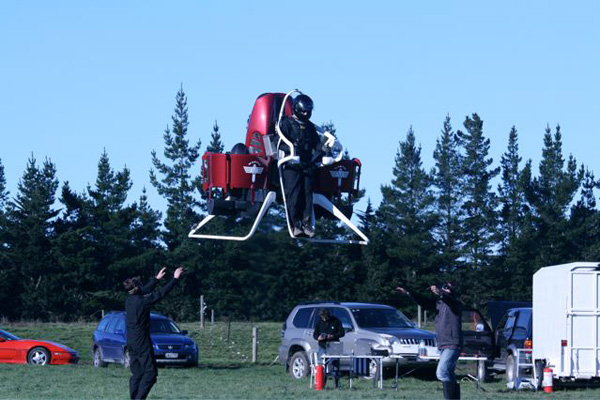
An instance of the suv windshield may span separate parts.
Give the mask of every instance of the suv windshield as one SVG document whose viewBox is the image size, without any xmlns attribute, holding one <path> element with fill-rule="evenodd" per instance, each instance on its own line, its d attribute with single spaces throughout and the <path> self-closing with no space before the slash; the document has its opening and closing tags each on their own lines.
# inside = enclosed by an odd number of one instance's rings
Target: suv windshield
<svg viewBox="0 0 600 400">
<path fill-rule="evenodd" d="M 150 333 L 169 334 L 181 334 L 181 331 L 173 321 L 166 320 L 160 319 L 152 319 L 150 323 Z"/>
<path fill-rule="evenodd" d="M 364 328 L 411 328 L 413 327 L 407 317 L 397 310 L 392 308 L 356 308 L 354 309 L 350 309 L 358 325 Z"/>
</svg>

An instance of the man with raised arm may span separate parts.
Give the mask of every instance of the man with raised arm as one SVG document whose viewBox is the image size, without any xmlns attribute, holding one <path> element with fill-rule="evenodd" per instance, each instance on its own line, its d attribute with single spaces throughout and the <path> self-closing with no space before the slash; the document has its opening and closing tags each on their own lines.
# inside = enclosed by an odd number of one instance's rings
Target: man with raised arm
<svg viewBox="0 0 600 400">
<path fill-rule="evenodd" d="M 173 288 L 184 271 L 183 267 L 179 267 L 174 271 L 173 279 L 161 288 L 154 290 L 158 281 L 166 275 L 166 267 L 163 267 L 144 287 L 139 277 L 129 278 L 123 282 L 124 287 L 128 294 L 125 305 L 127 329 L 127 346 L 130 356 L 130 368 L 132 375 L 130 379 L 130 399 L 145 399 L 156 382 L 158 373 L 150 335 L 150 307 L 164 298 Z"/>
<path fill-rule="evenodd" d="M 458 299 L 458 291 L 455 285 L 448 281 L 438 286 L 434 285 L 430 286 L 429 291 L 435 296 L 425 296 L 399 286 L 395 290 L 414 300 L 424 308 L 432 310 L 436 313 L 435 321 L 436 327 L 437 345 L 440 352 L 440 356 L 436 372 L 436 376 L 443 384 L 444 399 L 460 399 L 460 386 L 456 380 L 455 369 L 463 345 L 462 322 L 462 304 Z"/>
</svg>

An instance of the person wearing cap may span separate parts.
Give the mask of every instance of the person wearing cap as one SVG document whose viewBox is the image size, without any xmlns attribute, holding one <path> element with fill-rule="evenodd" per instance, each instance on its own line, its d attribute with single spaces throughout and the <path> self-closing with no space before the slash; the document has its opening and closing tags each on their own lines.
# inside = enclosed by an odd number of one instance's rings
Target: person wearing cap
<svg viewBox="0 0 600 400">
<path fill-rule="evenodd" d="M 429 290 L 433 296 L 422 295 L 414 291 L 410 291 L 400 286 L 396 287 L 396 291 L 403 294 L 412 299 L 424 308 L 435 311 L 435 319 L 437 343 L 440 354 L 436 375 L 443 385 L 444 399 L 460 399 L 460 386 L 456 379 L 455 368 L 463 346 L 462 321 L 462 312 L 463 306 L 458 297 L 458 288 L 451 282 L 447 281 L 439 285 L 430 285 Z"/>
<path fill-rule="evenodd" d="M 293 144 L 295 153 L 299 158 L 299 163 L 284 163 L 282 170 L 282 175 L 288 214 L 290 219 L 293 236 L 304 235 L 310 237 L 314 237 L 314 229 L 312 225 L 313 201 L 313 185 L 316 168 L 315 163 L 316 159 L 315 154 L 318 150 L 320 139 L 315 126 L 310 120 L 313 109 L 313 101 L 308 95 L 300 94 L 293 101 L 293 114 L 283 119 L 279 125 L 281 133 Z M 288 156 L 290 152 L 289 146 L 283 140 L 279 148 Z"/>
<path fill-rule="evenodd" d="M 166 274 L 166 267 L 164 267 L 144 286 L 139 277 L 130 278 L 124 281 L 123 285 L 128 294 L 125 304 L 127 332 L 127 347 L 130 357 L 130 368 L 132 375 L 130 379 L 130 399 L 145 399 L 156 382 L 158 373 L 150 335 L 150 307 L 164 298 L 173 289 L 184 270 L 181 266 L 174 271 L 173 279 L 161 288 L 154 290 L 157 284 Z"/>
</svg>

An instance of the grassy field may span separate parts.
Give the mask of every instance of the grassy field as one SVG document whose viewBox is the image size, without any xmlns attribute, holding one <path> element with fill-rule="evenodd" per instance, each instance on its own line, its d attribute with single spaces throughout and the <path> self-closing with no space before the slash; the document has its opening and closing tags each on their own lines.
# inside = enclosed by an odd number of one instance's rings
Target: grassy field
<svg viewBox="0 0 600 400">
<path fill-rule="evenodd" d="M 187 329 L 200 346 L 200 367 L 188 369 L 174 368 L 160 368 L 158 381 L 150 395 L 150 399 L 273 399 L 291 398 L 304 399 L 383 399 L 392 398 L 421 399 L 442 398 L 441 384 L 434 379 L 430 371 L 400 379 L 398 391 L 393 388 L 394 378 L 390 377 L 385 380 L 383 390 L 373 389 L 372 382 L 364 379 L 355 380 L 353 389 L 349 389 L 346 380 L 343 389 L 317 392 L 309 388 L 309 380 L 295 381 L 286 374 L 284 366 L 274 362 L 280 341 L 280 323 L 274 323 L 226 323 L 222 322 L 200 329 L 198 324 L 181 324 L 182 329 Z M 103 369 L 96 369 L 91 364 L 90 344 L 95 324 L 80 323 L 62 324 L 19 323 L 15 324 L 5 324 L 1 327 L 21 337 L 57 341 L 80 351 L 81 363 L 75 366 L 34 367 L 25 365 L 0 365 L 0 399 L 107 399 L 128 398 L 129 371 L 115 364 Z M 600 398 L 600 389 L 561 389 L 550 395 L 528 391 L 515 392 L 506 390 L 502 374 L 478 390 L 474 383 L 465 381 L 461 386 L 463 398 L 480 399 L 535 399 L 542 398 L 555 399 L 562 398 L 583 399 Z M 259 351 L 257 364 L 251 364 L 251 331 L 253 326 L 259 326 Z M 459 373 L 466 374 L 470 365 L 462 365 Z"/>
</svg>

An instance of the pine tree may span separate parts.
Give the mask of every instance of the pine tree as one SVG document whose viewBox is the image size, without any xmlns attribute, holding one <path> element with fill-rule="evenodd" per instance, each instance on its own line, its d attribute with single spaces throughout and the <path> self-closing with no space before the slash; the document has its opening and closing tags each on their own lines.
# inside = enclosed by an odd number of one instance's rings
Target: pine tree
<svg viewBox="0 0 600 400">
<path fill-rule="evenodd" d="M 13 293 L 11 289 L 16 285 L 16 277 L 13 273 L 13 268 L 8 255 L 9 248 L 8 237 L 8 222 L 6 216 L 9 194 L 2 161 L 0 159 L 0 317 L 5 316 L 9 316 L 11 312 L 11 307 L 14 306 L 14 300 L 11 298 Z"/>
<path fill-rule="evenodd" d="M 430 280 L 436 263 L 435 256 L 435 245 L 432 231 L 436 221 L 433 208 L 435 199 L 431 187 L 432 175 L 423 169 L 421 157 L 421 147 L 416 145 L 414 133 L 411 126 L 408 132 L 405 141 L 401 142 L 395 158 L 395 165 L 393 171 L 394 178 L 391 184 L 382 186 L 383 199 L 378 212 L 378 217 L 389 262 L 390 276 L 386 277 L 381 289 L 389 293 L 388 297 L 394 296 L 389 289 L 391 282 L 398 281 L 408 282 L 414 286 L 419 286 Z"/>
<path fill-rule="evenodd" d="M 4 215 L 6 208 L 8 200 L 9 193 L 7 189 L 7 185 L 4 168 L 4 167 L 0 158 L 0 215 Z"/>
<path fill-rule="evenodd" d="M 192 177 L 192 169 L 197 168 L 196 163 L 199 157 L 199 151 L 201 144 L 199 139 L 196 145 L 190 146 L 187 138 L 188 130 L 188 121 L 187 98 L 181 86 L 176 96 L 176 106 L 172 118 L 173 126 L 172 130 L 167 126 L 163 136 L 165 145 L 164 156 L 168 162 L 162 162 L 158 157 L 156 152 L 152 150 L 152 163 L 157 172 L 155 173 L 154 169 L 150 171 L 150 179 L 152 184 L 157 190 L 168 202 L 166 218 L 164 224 L 167 231 L 164 234 L 164 240 L 170 250 L 175 249 L 184 241 L 193 225 L 199 221 L 198 209 L 201 205 L 200 196 L 195 196 L 194 191 L 200 188 L 200 176 Z"/>
<path fill-rule="evenodd" d="M 476 113 L 470 117 L 466 117 L 464 124 L 466 132 L 458 131 L 457 133 L 465 150 L 463 169 L 464 184 L 463 191 L 465 198 L 462 208 L 465 216 L 462 228 L 464 240 L 463 253 L 467 263 L 471 268 L 476 269 L 489 265 L 491 255 L 496 244 L 496 215 L 495 211 L 497 202 L 496 196 L 491 189 L 491 181 L 499 172 L 498 168 L 490 169 L 493 162 L 488 156 L 490 147 L 490 140 L 483 136 L 483 122 Z"/>
<path fill-rule="evenodd" d="M 133 224 L 134 238 L 139 247 L 147 249 L 157 249 L 160 245 L 160 223 L 162 215 L 161 212 L 153 210 L 149 204 L 146 190 L 144 186 L 138 204 L 137 209 L 136 218 Z"/>
<path fill-rule="evenodd" d="M 437 139 L 433 157 L 436 163 L 433 178 L 433 183 L 436 195 L 436 211 L 438 218 L 438 222 L 434 232 L 440 248 L 440 270 L 449 272 L 458 267 L 460 260 L 461 232 L 460 228 L 463 216 L 461 207 L 463 203 L 462 180 L 462 157 L 460 153 L 460 143 L 457 135 L 453 131 L 451 124 L 450 117 L 446 116 L 441 133 L 441 137 Z"/>
<path fill-rule="evenodd" d="M 55 166 L 50 160 L 46 159 L 40 169 L 36 164 L 36 160 L 32 155 L 29 160 L 25 171 L 18 184 L 18 191 L 16 197 L 9 204 L 8 215 L 10 230 L 9 245 L 10 249 L 9 254 L 12 263 L 21 278 L 19 287 L 15 288 L 19 294 L 16 298 L 18 302 L 11 304 L 14 309 L 22 318 L 50 319 L 54 312 L 53 303 L 60 294 L 56 291 L 54 286 L 56 266 L 52 256 L 52 246 L 55 235 L 53 223 L 58 213 L 53 207 L 58 183 Z"/>
<path fill-rule="evenodd" d="M 518 137 L 517 129 L 513 126 L 510 131 L 507 149 L 501 158 L 502 180 L 498 187 L 500 209 L 499 214 L 499 235 L 500 241 L 499 256 L 495 261 L 491 269 L 486 272 L 487 280 L 497 283 L 489 289 L 490 298 L 524 301 L 530 300 L 532 267 L 529 261 L 535 259 L 535 230 L 531 223 L 532 220 L 525 199 L 524 184 L 530 175 L 531 161 L 527 162 L 523 170 L 519 169 L 522 158 L 519 154 Z"/>
<path fill-rule="evenodd" d="M 94 186 L 88 185 L 85 192 L 80 195 L 71 191 L 67 183 L 63 187 L 61 201 L 66 207 L 57 225 L 59 233 L 56 248 L 57 257 L 66 281 L 70 282 L 72 289 L 64 297 L 63 312 L 77 316 L 89 315 L 101 309 L 121 307 L 119 285 L 125 278 L 142 274 L 149 266 L 140 262 L 139 258 L 147 249 L 137 242 L 133 231 L 138 211 L 135 204 L 127 205 L 126 200 L 132 184 L 129 171 L 126 167 L 121 171 L 113 171 L 108 155 L 104 149 L 99 159 L 96 180 Z"/>
<path fill-rule="evenodd" d="M 562 137 L 560 126 L 556 127 L 555 135 L 551 134 L 550 126 L 546 127 L 544 138 L 544 147 L 542 153 L 542 159 L 539 166 L 539 176 L 529 181 L 526 190 L 527 199 L 531 206 L 534 214 L 534 221 L 536 225 L 538 257 L 535 263 L 539 267 L 574 261 L 574 256 L 570 250 L 571 245 L 566 234 L 568 230 L 568 221 L 566 213 L 577 192 L 584 173 L 582 169 L 578 170 L 576 161 L 571 154 L 566 164 L 562 153 Z"/>
<path fill-rule="evenodd" d="M 600 240 L 600 216 L 596 207 L 597 204 L 594 191 L 598 186 L 598 182 L 595 178 L 594 173 L 588 169 L 585 170 L 581 187 L 580 197 L 576 204 L 572 206 L 569 221 L 569 240 L 573 245 L 572 251 L 576 260 L 587 261 L 597 261 L 600 252 L 598 252 Z"/>
<path fill-rule="evenodd" d="M 211 135 L 211 141 L 206 150 L 207 152 L 216 153 L 222 153 L 224 149 L 224 145 L 221 140 L 221 135 L 220 133 L 218 124 L 216 120 L 215 121 Z"/>
<path fill-rule="evenodd" d="M 509 139 L 507 151 L 502 156 L 501 160 L 502 178 L 502 182 L 498 187 L 499 200 L 501 207 L 499 216 L 500 218 L 500 234 L 503 251 L 506 252 L 511 243 L 520 235 L 523 223 L 525 198 L 524 197 L 524 189 L 521 184 L 521 173 L 519 165 L 522 159 L 519 154 L 518 138 L 517 129 L 513 126 L 509 134 Z"/>
</svg>

